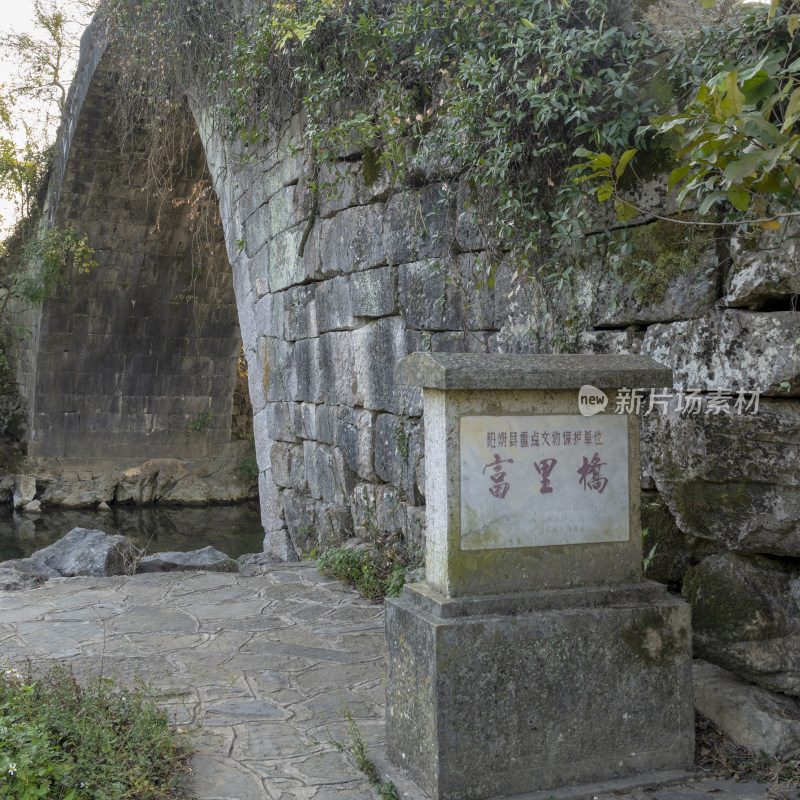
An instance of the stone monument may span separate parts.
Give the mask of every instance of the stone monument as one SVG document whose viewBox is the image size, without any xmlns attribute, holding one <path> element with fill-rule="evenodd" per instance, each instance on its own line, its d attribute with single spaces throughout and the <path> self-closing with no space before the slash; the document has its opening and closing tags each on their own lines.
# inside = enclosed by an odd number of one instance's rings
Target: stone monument
<svg viewBox="0 0 800 800">
<path fill-rule="evenodd" d="M 424 388 L 427 532 L 427 582 L 407 587 L 401 597 L 385 602 L 389 658 L 387 689 L 387 747 L 390 759 L 435 800 L 475 800 L 648 774 L 647 781 L 682 775 L 693 759 L 694 733 L 689 606 L 642 576 L 638 412 L 623 387 L 671 387 L 671 371 L 643 356 L 412 354 L 396 365 L 395 382 Z"/>
</svg>

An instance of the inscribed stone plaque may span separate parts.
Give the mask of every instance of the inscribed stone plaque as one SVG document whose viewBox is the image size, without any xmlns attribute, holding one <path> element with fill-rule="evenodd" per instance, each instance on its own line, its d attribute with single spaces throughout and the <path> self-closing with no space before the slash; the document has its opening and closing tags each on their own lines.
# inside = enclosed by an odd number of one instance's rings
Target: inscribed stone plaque
<svg viewBox="0 0 800 800">
<path fill-rule="evenodd" d="M 460 421 L 461 499 L 461 550 L 476 550 L 629 541 L 628 420 L 626 415 L 601 415 L 590 418 L 578 415 L 541 415 L 537 416 L 464 416 Z"/>
</svg>

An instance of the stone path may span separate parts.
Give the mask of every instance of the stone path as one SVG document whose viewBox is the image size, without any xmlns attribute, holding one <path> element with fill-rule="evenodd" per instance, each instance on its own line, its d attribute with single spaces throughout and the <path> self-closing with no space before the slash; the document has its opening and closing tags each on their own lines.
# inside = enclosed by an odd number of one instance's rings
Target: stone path
<svg viewBox="0 0 800 800">
<path fill-rule="evenodd" d="M 170 573 L 99 579 L 90 578 L 56 579 L 37 589 L 0 594 L 0 663 L 19 667 L 28 659 L 39 666 L 54 658 L 72 665 L 77 674 L 109 676 L 126 683 L 140 677 L 166 692 L 174 720 L 184 727 L 196 726 L 193 789 L 198 800 L 374 800 L 377 796 L 353 763 L 332 742 L 347 742 L 343 708 L 355 718 L 379 767 L 395 780 L 404 800 L 423 800 L 422 795 L 385 764 L 383 723 L 385 654 L 382 606 L 367 602 L 345 586 L 317 574 L 311 564 L 249 567 L 254 574 Z M 628 794 L 599 786 L 587 797 L 603 800 L 751 800 L 768 797 L 764 786 L 703 781 Z M 552 792 L 543 797 L 575 797 L 574 793 Z"/>
</svg>

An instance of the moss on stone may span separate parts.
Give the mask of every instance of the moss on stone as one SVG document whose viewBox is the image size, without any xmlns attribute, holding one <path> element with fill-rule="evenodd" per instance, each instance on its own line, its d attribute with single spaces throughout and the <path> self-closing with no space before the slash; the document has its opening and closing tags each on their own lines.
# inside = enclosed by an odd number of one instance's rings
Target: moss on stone
<svg viewBox="0 0 800 800">
<path fill-rule="evenodd" d="M 669 133 L 651 142 L 646 149 L 640 150 L 636 155 L 630 167 L 623 173 L 618 182 L 618 188 L 622 191 L 629 191 L 639 182 L 646 182 L 660 176 L 667 176 L 678 164 L 676 156 L 677 152 L 677 138 Z"/>
<path fill-rule="evenodd" d="M 774 606 L 780 606 L 783 574 L 768 565 L 760 565 L 758 558 L 729 553 L 710 557 L 688 571 L 684 577 L 682 594 L 692 608 L 693 626 L 697 631 L 719 637 L 728 637 L 739 640 L 761 640 L 783 635 L 781 617 Z"/>
<path fill-rule="evenodd" d="M 637 620 L 626 627 L 621 634 L 622 639 L 637 660 L 645 664 L 662 664 L 684 651 L 688 631 L 682 627 L 676 627 L 673 623 L 673 615 L 658 609 L 646 609 Z"/>
<path fill-rule="evenodd" d="M 365 185 L 369 187 L 375 184 L 377 180 L 379 172 L 378 155 L 370 148 L 365 146 L 363 154 L 362 167 L 362 172 Z"/>
<path fill-rule="evenodd" d="M 681 518 L 690 529 L 695 530 L 702 535 L 710 533 L 707 520 L 714 515 L 716 508 L 723 507 L 733 510 L 740 509 L 743 516 L 752 512 L 753 499 L 748 482 L 729 482 L 722 484 L 710 484 L 706 482 L 678 482 L 675 494 L 675 507 Z"/>
<path fill-rule="evenodd" d="M 634 18 L 638 20 L 643 19 L 650 8 L 660 2 L 660 0 L 634 0 Z"/>
<path fill-rule="evenodd" d="M 666 76 L 663 70 L 659 70 L 652 75 L 645 85 L 645 91 L 649 97 L 655 101 L 659 109 L 666 108 L 676 102 L 676 94 L 673 85 Z M 658 137 L 661 139 L 666 137 Z"/>
<path fill-rule="evenodd" d="M 654 223 L 638 227 L 628 232 L 625 254 L 620 260 L 617 270 L 623 280 L 633 285 L 634 298 L 643 306 L 656 305 L 664 300 L 669 285 L 679 276 L 692 270 L 698 263 L 704 250 L 709 246 L 710 240 L 707 233 L 696 227 L 660 220 Z"/>
<path fill-rule="evenodd" d="M 743 620 L 753 619 L 759 611 L 758 605 L 750 594 L 741 592 L 739 582 L 731 580 L 726 571 L 719 573 L 711 573 L 701 564 L 688 570 L 684 577 L 682 593 L 687 602 L 691 605 L 694 626 L 699 630 L 706 630 L 719 634 L 725 631 L 739 632 Z"/>
</svg>

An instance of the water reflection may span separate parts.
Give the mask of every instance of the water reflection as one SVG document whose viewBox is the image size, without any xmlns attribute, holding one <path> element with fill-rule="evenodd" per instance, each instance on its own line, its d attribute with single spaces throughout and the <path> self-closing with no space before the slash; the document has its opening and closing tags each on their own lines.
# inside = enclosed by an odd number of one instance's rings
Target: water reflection
<svg viewBox="0 0 800 800">
<path fill-rule="evenodd" d="M 0 507 L 0 561 L 16 558 L 23 558 L 61 538 L 74 527 L 98 529 L 110 534 L 122 534 L 140 548 L 147 548 L 147 552 L 184 551 L 198 549 L 210 544 L 235 559 L 245 553 L 262 551 L 264 534 L 257 500 L 234 505 L 191 508 L 150 506 L 144 507 L 114 506 L 108 511 L 80 509 L 48 509 L 45 513 L 32 515 L 13 512 L 10 506 Z"/>
</svg>

